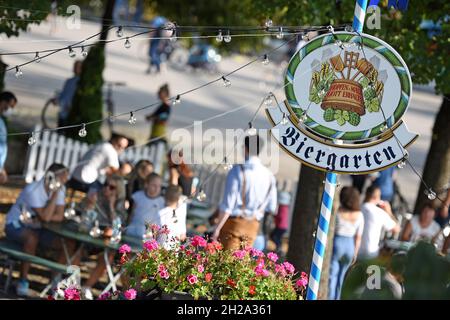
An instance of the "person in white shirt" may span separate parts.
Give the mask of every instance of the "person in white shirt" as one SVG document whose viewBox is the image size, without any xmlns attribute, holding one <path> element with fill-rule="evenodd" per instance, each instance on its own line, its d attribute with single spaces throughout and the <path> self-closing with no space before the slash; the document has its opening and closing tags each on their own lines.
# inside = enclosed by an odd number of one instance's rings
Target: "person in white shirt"
<svg viewBox="0 0 450 320">
<path fill-rule="evenodd" d="M 107 175 L 110 175 L 118 171 L 120 167 L 119 160 L 119 156 L 128 146 L 129 142 L 127 138 L 121 135 L 114 134 L 110 141 L 101 143 L 94 146 L 84 154 L 72 173 L 71 179 L 68 185 L 69 187 L 79 191 L 88 192 L 90 188 L 95 183 L 99 183 L 99 189 L 105 180 Z"/>
<path fill-rule="evenodd" d="M 186 197 L 182 195 L 182 191 L 181 187 L 175 185 L 171 185 L 166 189 L 165 198 L 165 207 L 159 211 L 159 215 L 161 226 L 166 226 L 169 232 L 170 233 L 160 240 L 163 246 L 168 249 L 180 242 L 186 240 L 186 227 L 187 205 L 185 201 Z"/>
<path fill-rule="evenodd" d="M 434 208 L 431 203 L 427 203 L 423 208 L 418 216 L 414 216 L 406 225 L 403 233 L 401 237 L 402 241 L 409 241 L 414 242 L 418 241 L 422 239 L 427 240 L 433 240 L 440 233 L 441 229 L 438 223 L 434 220 L 436 213 Z"/>
<path fill-rule="evenodd" d="M 159 212 L 165 205 L 164 199 L 161 195 L 160 197 L 162 180 L 160 176 L 156 173 L 152 173 L 147 176 L 144 186 L 144 190 L 136 192 L 132 195 L 132 213 L 129 219 L 129 223 L 126 229 L 126 234 L 135 237 L 142 238 L 146 231 L 146 224 L 152 224 L 161 225 L 161 222 Z"/>
<path fill-rule="evenodd" d="M 64 184 L 67 182 L 69 173 L 67 168 L 61 164 L 54 163 L 48 169 L 44 177 L 40 180 L 32 183 L 28 185 L 23 189 L 15 203 L 8 212 L 6 219 L 5 233 L 8 239 L 19 243 L 23 245 L 23 251 L 28 254 L 35 255 L 38 245 L 47 248 L 52 248 L 61 249 L 61 243 L 56 235 L 45 229 L 41 228 L 41 222 L 60 222 L 64 220 L 65 198 L 65 189 Z M 20 279 L 17 286 L 17 294 L 24 296 L 28 295 L 28 283 L 27 279 L 30 264 L 27 262 L 22 262 L 20 269 Z M 65 257 L 64 252 L 60 249 L 60 255 L 58 262 L 65 264 Z M 75 242 L 67 241 L 67 245 L 70 252 L 72 252 L 75 246 Z"/>
<path fill-rule="evenodd" d="M 380 246 L 380 239 L 383 229 L 390 232 L 396 233 L 400 233 L 400 227 L 392 213 L 389 203 L 381 200 L 381 192 L 379 187 L 373 185 L 366 189 L 365 201 L 361 208 L 364 218 L 364 228 L 358 258 L 363 259 L 369 259 L 378 257 Z"/>
</svg>

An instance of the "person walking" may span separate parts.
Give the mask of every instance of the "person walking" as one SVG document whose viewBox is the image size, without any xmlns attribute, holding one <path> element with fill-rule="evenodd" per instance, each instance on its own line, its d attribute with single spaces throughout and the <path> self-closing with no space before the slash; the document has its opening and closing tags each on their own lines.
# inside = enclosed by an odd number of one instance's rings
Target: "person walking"
<svg viewBox="0 0 450 320">
<path fill-rule="evenodd" d="M 169 88 L 167 84 L 160 87 L 158 92 L 158 96 L 161 101 L 161 104 L 155 112 L 151 114 L 147 115 L 146 120 L 152 123 L 150 138 L 150 144 L 157 142 L 158 140 L 162 140 L 163 142 L 167 143 L 166 139 L 164 138 L 166 134 L 167 123 L 171 112 L 170 102 L 169 98 L 170 94 Z M 153 139 L 157 139 L 156 141 Z"/>
<path fill-rule="evenodd" d="M 218 223 L 212 235 L 212 240 L 219 240 L 223 245 L 225 249 L 238 249 L 242 246 L 252 246 L 258 233 L 260 223 L 266 211 L 272 214 L 275 212 L 277 203 L 277 193 L 275 177 L 261 162 L 258 156 L 262 147 L 262 139 L 257 135 L 253 136 L 246 136 L 244 142 L 245 162 L 241 165 L 234 165 L 228 174 L 223 198 L 218 219 Z"/>
<path fill-rule="evenodd" d="M 355 262 L 361 242 L 362 235 L 364 227 L 364 218 L 360 208 L 360 193 L 355 187 L 344 187 L 340 193 L 340 206 L 337 212 L 336 218 L 335 233 L 333 243 L 333 250 L 331 260 L 329 282 L 329 300 L 339 300 L 342 286 L 346 272 L 353 261 Z"/>
<path fill-rule="evenodd" d="M 17 99 L 14 94 L 8 91 L 3 91 L 5 92 L 0 93 L 0 184 L 6 183 L 8 178 L 7 173 L 4 168 L 7 156 L 8 151 L 7 138 L 8 132 L 5 120 L 5 118 L 9 116 L 15 107 L 17 103 Z"/>
</svg>

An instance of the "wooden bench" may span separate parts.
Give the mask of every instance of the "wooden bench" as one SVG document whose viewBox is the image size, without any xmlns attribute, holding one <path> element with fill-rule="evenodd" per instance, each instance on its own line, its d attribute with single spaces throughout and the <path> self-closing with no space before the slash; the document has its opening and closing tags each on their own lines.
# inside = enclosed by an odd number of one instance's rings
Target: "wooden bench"
<svg viewBox="0 0 450 320">
<path fill-rule="evenodd" d="M 43 258 L 28 254 L 23 252 L 20 244 L 10 241 L 6 239 L 0 239 L 0 256 L 4 262 L 3 264 L 8 267 L 8 273 L 4 288 L 4 292 L 7 293 L 10 285 L 11 284 L 13 268 L 17 262 L 28 262 L 37 265 L 42 266 L 52 271 L 54 271 L 60 274 L 66 274 L 68 270 L 68 266 Z M 51 287 L 47 286 L 48 287 L 44 289 L 45 293 Z M 5 269 L 3 267 L 3 272 Z"/>
</svg>

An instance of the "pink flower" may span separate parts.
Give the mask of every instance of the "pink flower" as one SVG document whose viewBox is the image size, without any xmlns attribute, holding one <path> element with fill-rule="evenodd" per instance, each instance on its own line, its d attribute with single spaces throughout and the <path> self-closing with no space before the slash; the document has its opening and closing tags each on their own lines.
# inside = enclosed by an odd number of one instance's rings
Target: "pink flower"
<svg viewBox="0 0 450 320">
<path fill-rule="evenodd" d="M 205 276 L 205 280 L 206 282 L 210 282 L 212 279 L 212 273 L 206 273 Z"/>
<path fill-rule="evenodd" d="M 254 271 L 257 276 L 262 276 L 266 277 L 269 276 L 269 271 L 265 269 L 264 268 L 263 266 L 259 265 L 256 267 L 255 267 Z"/>
<path fill-rule="evenodd" d="M 111 297 L 111 293 L 110 292 L 106 292 L 102 294 L 98 297 L 97 301 L 98 300 L 107 300 Z"/>
<path fill-rule="evenodd" d="M 307 273 L 303 272 L 301 272 L 301 277 L 304 278 L 308 279 L 308 277 Z"/>
<path fill-rule="evenodd" d="M 261 251 L 257 249 L 251 248 L 250 251 L 250 255 L 253 257 L 264 257 L 264 253 Z"/>
<path fill-rule="evenodd" d="M 204 271 L 204 266 L 202 265 L 198 265 L 197 269 L 199 273 L 203 273 Z"/>
<path fill-rule="evenodd" d="M 159 276 L 163 279 L 168 279 L 170 275 L 169 274 L 167 270 L 163 270 L 159 272 Z"/>
<path fill-rule="evenodd" d="M 268 259 L 274 262 L 276 262 L 278 259 L 278 255 L 276 253 L 272 252 L 271 252 L 267 254 Z"/>
<path fill-rule="evenodd" d="M 236 250 L 233 254 L 234 257 L 240 260 L 242 260 L 245 256 L 247 252 L 244 250 Z"/>
<path fill-rule="evenodd" d="M 73 286 L 66 288 L 64 291 L 64 299 L 67 300 L 80 300 L 80 294 L 79 290 L 75 287 L 71 287 Z"/>
<path fill-rule="evenodd" d="M 186 246 L 185 245 L 181 245 L 180 248 L 180 250 L 185 250 Z"/>
<path fill-rule="evenodd" d="M 129 245 L 125 244 L 123 244 L 119 249 L 119 253 L 122 254 L 130 253 L 131 251 L 131 247 Z"/>
<path fill-rule="evenodd" d="M 158 248 L 158 244 L 156 240 L 149 240 L 151 241 L 146 241 L 144 244 L 144 248 L 145 248 L 149 251 L 157 250 Z"/>
<path fill-rule="evenodd" d="M 197 276 L 196 276 L 192 274 L 188 276 L 187 275 L 187 279 L 188 281 L 191 285 L 197 283 L 198 279 Z"/>
<path fill-rule="evenodd" d="M 124 297 L 128 300 L 134 300 L 136 297 L 137 293 L 135 289 L 129 289 L 124 292 Z"/>
<path fill-rule="evenodd" d="M 277 264 L 275 267 L 275 272 L 281 274 L 282 276 L 286 276 L 286 272 L 285 267 L 281 264 Z"/>
<path fill-rule="evenodd" d="M 306 287 L 308 283 L 308 279 L 304 277 L 302 277 L 296 281 L 296 286 L 299 288 L 304 288 Z"/>
<path fill-rule="evenodd" d="M 192 245 L 196 247 L 206 247 L 207 243 L 207 241 L 202 237 L 197 235 L 195 236 L 194 236 L 191 242 Z"/>
<path fill-rule="evenodd" d="M 168 225 L 163 225 L 161 228 L 160 232 L 163 234 L 164 234 L 168 235 L 170 232 L 167 226 Z"/>
<path fill-rule="evenodd" d="M 152 224 L 150 228 L 151 228 L 152 232 L 155 233 L 160 230 L 160 226 L 155 224 Z"/>
<path fill-rule="evenodd" d="M 158 267 L 158 272 L 160 272 L 166 270 L 166 267 L 162 264 L 161 263 Z"/>
<path fill-rule="evenodd" d="M 291 263 L 287 262 L 284 262 L 283 265 L 285 269 L 289 274 L 293 274 L 295 272 L 295 268 L 294 267 Z"/>
</svg>

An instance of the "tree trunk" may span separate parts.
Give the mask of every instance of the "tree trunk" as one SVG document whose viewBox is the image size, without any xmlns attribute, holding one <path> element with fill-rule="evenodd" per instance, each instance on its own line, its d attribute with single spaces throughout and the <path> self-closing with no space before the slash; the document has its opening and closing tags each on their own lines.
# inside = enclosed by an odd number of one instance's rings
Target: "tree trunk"
<svg viewBox="0 0 450 320">
<path fill-rule="evenodd" d="M 115 4 L 115 0 L 108 0 L 105 9 L 104 14 L 102 20 L 102 28 L 100 36 L 100 44 L 103 48 L 105 45 L 105 41 L 107 38 L 110 27 L 113 23 L 113 12 Z"/>
<path fill-rule="evenodd" d="M 437 115 L 433 129 L 431 145 L 427 157 L 425 166 L 423 172 L 423 178 L 430 188 L 439 195 L 439 193 L 450 180 L 450 132 L 449 128 L 450 118 L 450 94 L 445 94 L 440 110 Z M 425 192 L 425 188 L 423 184 L 420 184 L 419 192 L 418 193 L 414 210 L 415 214 L 419 213 L 424 204 L 429 200 Z M 437 205 L 442 205 L 438 199 L 437 201 Z"/>
</svg>

